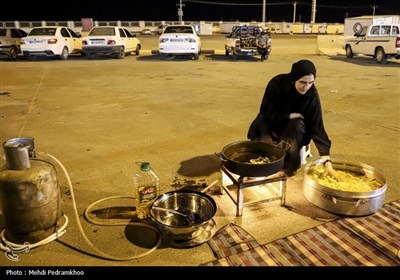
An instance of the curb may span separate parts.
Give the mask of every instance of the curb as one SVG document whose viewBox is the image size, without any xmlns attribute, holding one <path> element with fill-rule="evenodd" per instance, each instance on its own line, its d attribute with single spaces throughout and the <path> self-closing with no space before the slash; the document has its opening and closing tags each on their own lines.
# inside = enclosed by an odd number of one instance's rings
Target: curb
<svg viewBox="0 0 400 280">
<path fill-rule="evenodd" d="M 225 54 L 225 50 L 215 50 L 209 49 L 211 50 L 201 50 L 200 54 Z M 140 52 L 141 54 L 154 55 L 158 55 L 159 53 L 159 51 L 157 50 L 141 50 Z"/>
</svg>

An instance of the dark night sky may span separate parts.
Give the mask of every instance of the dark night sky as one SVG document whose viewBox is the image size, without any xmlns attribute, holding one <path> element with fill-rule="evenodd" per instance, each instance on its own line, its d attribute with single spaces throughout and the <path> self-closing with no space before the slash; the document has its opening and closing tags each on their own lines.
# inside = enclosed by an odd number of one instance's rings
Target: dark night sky
<svg viewBox="0 0 400 280">
<path fill-rule="evenodd" d="M 15 20 L 26 21 L 34 21 L 43 20 L 54 21 L 77 20 L 84 18 L 91 18 L 102 21 L 111 21 L 115 20 L 134 21 L 142 20 L 151 21 L 178 21 L 179 19 L 177 11 L 179 0 L 111 0 L 106 1 L 81 1 L 68 5 L 74 2 L 55 2 L 54 8 L 46 4 L 36 5 L 17 5 L 12 9 L 0 9 L 0 21 L 11 21 Z M 183 20 L 194 21 L 204 20 L 209 21 L 236 21 L 262 21 L 262 0 L 183 0 Z M 345 17 L 352 17 L 372 14 L 375 5 L 375 15 L 400 15 L 400 0 L 316 0 L 317 5 L 316 22 L 343 23 Z M 291 1 L 279 0 L 266 0 L 266 21 L 281 22 L 279 21 L 293 22 L 293 2 L 297 2 L 296 9 L 296 21 L 311 22 L 311 6 L 312 0 Z"/>
</svg>

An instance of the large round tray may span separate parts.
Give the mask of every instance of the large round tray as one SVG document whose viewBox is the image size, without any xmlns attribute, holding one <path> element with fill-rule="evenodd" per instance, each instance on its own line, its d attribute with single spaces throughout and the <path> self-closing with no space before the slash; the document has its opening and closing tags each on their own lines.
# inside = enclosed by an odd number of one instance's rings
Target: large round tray
<svg viewBox="0 0 400 280">
<path fill-rule="evenodd" d="M 373 191 L 365 192 L 356 192 L 337 190 L 320 184 L 311 178 L 310 174 L 317 165 L 322 165 L 324 160 L 320 159 L 306 165 L 304 172 L 303 189 L 304 196 L 311 202 L 317 206 L 329 212 L 343 215 L 356 216 L 362 216 L 371 214 L 379 210 L 382 206 L 384 201 L 384 197 L 387 187 L 385 178 L 372 167 L 362 163 L 358 163 L 332 160 L 333 169 L 357 172 L 373 178 L 379 182 L 381 187 Z"/>
</svg>

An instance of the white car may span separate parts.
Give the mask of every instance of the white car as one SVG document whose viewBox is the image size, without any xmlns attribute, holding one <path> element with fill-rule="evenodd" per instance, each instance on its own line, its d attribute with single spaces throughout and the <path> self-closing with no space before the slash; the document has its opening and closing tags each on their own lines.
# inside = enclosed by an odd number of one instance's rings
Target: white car
<svg viewBox="0 0 400 280">
<path fill-rule="evenodd" d="M 147 29 L 143 29 L 141 33 L 143 35 L 152 35 L 152 31 L 151 30 L 146 28 Z"/>
<path fill-rule="evenodd" d="M 122 27 L 108 26 L 102 26 L 100 27 L 93 27 L 89 33 L 82 39 L 83 47 L 83 53 L 89 57 L 89 58 L 93 58 L 97 55 L 104 55 L 115 56 L 120 59 L 124 58 L 126 54 L 134 53 L 138 56 L 141 48 L 141 44 L 138 38 L 128 30 Z"/>
<path fill-rule="evenodd" d="M 25 57 L 38 56 L 58 57 L 62 60 L 67 60 L 70 54 L 82 54 L 82 41 L 79 35 L 69 28 L 60 26 L 43 26 L 41 27 L 34 27 L 27 36 L 21 39 L 21 51 Z"/>
<path fill-rule="evenodd" d="M 189 55 L 193 57 L 193 59 L 198 60 L 201 50 L 201 41 L 200 37 L 192 25 L 167 25 L 160 36 L 159 41 L 159 51 L 161 59 L 165 59 L 168 55 Z"/>
</svg>

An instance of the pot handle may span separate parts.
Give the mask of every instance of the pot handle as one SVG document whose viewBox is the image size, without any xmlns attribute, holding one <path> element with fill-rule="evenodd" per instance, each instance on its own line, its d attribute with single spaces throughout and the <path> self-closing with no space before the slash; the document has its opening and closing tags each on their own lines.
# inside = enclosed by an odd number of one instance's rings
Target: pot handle
<svg viewBox="0 0 400 280">
<path fill-rule="evenodd" d="M 209 230 L 213 229 L 216 225 L 216 223 L 214 219 L 212 218 L 210 221 L 209 225 L 206 226 L 208 227 L 204 230 L 210 231 Z"/>
<path fill-rule="evenodd" d="M 215 153 L 215 155 L 217 155 L 220 159 L 222 162 L 228 162 L 228 158 L 227 160 L 224 155 L 221 153 Z"/>
<path fill-rule="evenodd" d="M 277 148 L 281 149 L 286 152 L 287 151 L 290 149 L 291 145 L 287 142 L 283 140 L 282 140 L 277 144 L 274 146 L 279 147 Z"/>
<path fill-rule="evenodd" d="M 322 197 L 323 197 L 330 200 L 335 204 L 337 203 L 337 201 L 336 197 L 328 194 L 323 194 Z"/>
<path fill-rule="evenodd" d="M 335 196 L 329 195 L 325 195 L 323 196 L 330 200 L 335 204 L 337 204 L 337 198 Z M 362 202 L 366 202 L 360 199 L 357 199 L 355 206 L 356 207 L 358 207 Z"/>
</svg>

